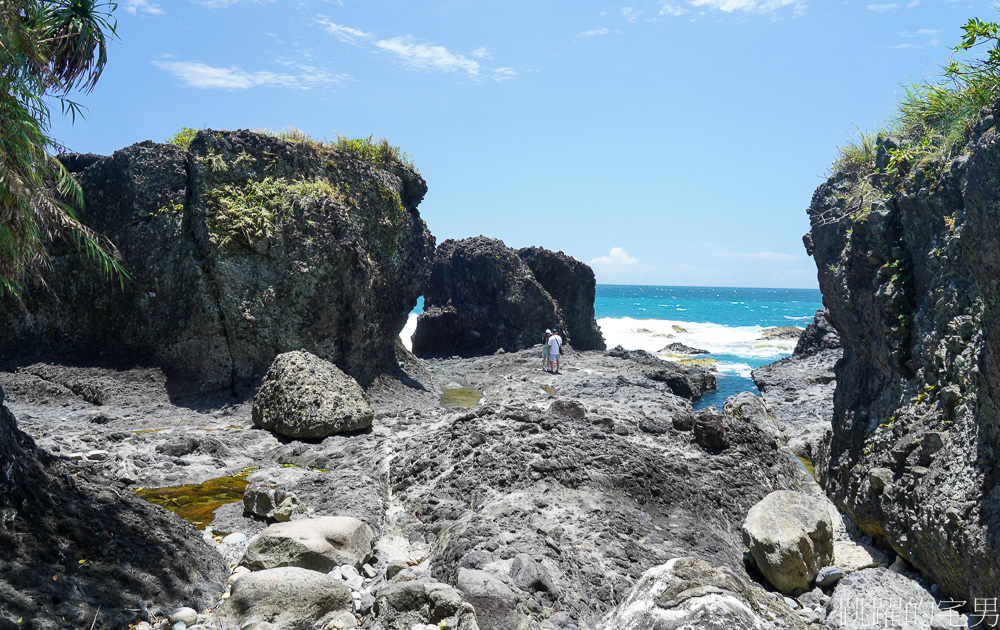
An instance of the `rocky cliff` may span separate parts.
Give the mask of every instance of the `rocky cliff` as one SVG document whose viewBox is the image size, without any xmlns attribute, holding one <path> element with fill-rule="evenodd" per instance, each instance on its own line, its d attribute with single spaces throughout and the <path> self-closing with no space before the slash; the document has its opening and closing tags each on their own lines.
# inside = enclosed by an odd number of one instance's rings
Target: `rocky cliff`
<svg viewBox="0 0 1000 630">
<path fill-rule="evenodd" d="M 577 350 L 605 350 L 606 345 L 595 319 L 596 280 L 593 271 L 588 265 L 561 252 L 554 252 L 538 247 L 530 247 L 518 250 L 518 255 L 525 263 L 538 281 L 559 305 L 565 318 L 567 338 L 571 341 L 572 347 Z"/>
<path fill-rule="evenodd" d="M 256 378 L 278 353 L 303 348 L 334 362 L 364 383 L 394 364 L 394 343 L 429 274 L 434 242 L 416 209 L 427 187 L 413 168 L 390 154 L 353 154 L 314 143 L 293 143 L 249 131 L 221 132 L 202 130 L 186 151 L 172 145 L 141 142 L 102 159 L 67 158 L 85 193 L 84 223 L 109 236 L 119 249 L 128 277 L 121 286 L 100 276 L 75 251 L 57 250 L 46 287 L 36 286 L 25 293 L 23 306 L 9 299 L 0 305 L 0 328 L 8 332 L 0 342 L 0 356 L 7 358 L 47 351 L 94 357 L 116 353 L 165 366 L 172 375 L 192 380 L 205 391 Z"/>
<path fill-rule="evenodd" d="M 565 331 L 565 321 L 560 307 L 514 250 L 501 241 L 480 236 L 459 241 L 446 240 L 437 249 L 432 270 L 424 295 L 424 313 L 420 315 L 413 339 L 413 353 L 419 356 L 470 356 L 491 354 L 498 350 L 515 351 L 540 343 L 544 330 L 556 327 Z"/>
<path fill-rule="evenodd" d="M 881 138 L 870 152 L 873 168 L 859 168 L 843 163 L 815 193 L 809 211 L 812 227 L 804 241 L 817 264 L 825 304 L 843 342 L 843 359 L 837 364 L 832 443 L 827 460 L 816 467 L 830 495 L 865 531 L 888 542 L 902 556 L 939 584 L 947 596 L 970 602 L 1000 593 L 1000 421 L 1000 256 L 1000 135 L 994 125 L 995 112 L 985 111 L 968 126 L 964 139 L 953 145 L 923 153 L 892 138 Z"/>
</svg>

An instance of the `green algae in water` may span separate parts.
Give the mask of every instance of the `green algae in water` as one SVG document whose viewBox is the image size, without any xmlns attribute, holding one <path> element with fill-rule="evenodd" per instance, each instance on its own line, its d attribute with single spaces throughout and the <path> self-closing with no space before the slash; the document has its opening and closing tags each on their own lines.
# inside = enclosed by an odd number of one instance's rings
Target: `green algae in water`
<svg viewBox="0 0 1000 630">
<path fill-rule="evenodd" d="M 797 459 L 798 459 L 802 466 L 811 477 L 816 480 L 815 468 L 813 462 L 807 458 L 797 455 L 796 454 Z"/>
<path fill-rule="evenodd" d="M 473 407 L 477 405 L 482 397 L 482 394 L 474 388 L 470 387 L 462 387 L 460 388 L 445 388 L 441 398 L 441 403 L 450 407 Z"/>
<path fill-rule="evenodd" d="M 549 395 L 556 395 L 557 392 L 556 389 L 550 386 L 546 385 L 542 385 L 542 389 Z"/>
<path fill-rule="evenodd" d="M 136 495 L 147 501 L 161 506 L 193 524 L 199 529 L 205 529 L 214 519 L 216 509 L 225 504 L 241 501 L 247 484 L 245 479 L 247 472 L 243 472 L 233 476 L 209 480 L 201 484 L 158 488 L 141 488 L 136 491 Z"/>
</svg>

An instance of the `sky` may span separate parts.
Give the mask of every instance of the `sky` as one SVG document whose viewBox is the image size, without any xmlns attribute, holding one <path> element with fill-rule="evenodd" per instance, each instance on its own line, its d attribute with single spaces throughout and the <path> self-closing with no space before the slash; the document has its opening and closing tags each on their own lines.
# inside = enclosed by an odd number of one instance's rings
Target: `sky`
<svg viewBox="0 0 1000 630">
<path fill-rule="evenodd" d="M 183 128 L 298 128 L 316 138 L 383 136 L 408 154 L 430 187 L 418 210 L 439 242 L 485 234 L 516 248 L 534 245 L 563 252 L 592 265 L 599 283 L 707 286 L 816 288 L 816 268 L 802 246 L 812 191 L 824 180 L 841 147 L 861 130 L 877 130 L 890 121 L 905 83 L 931 80 L 951 55 L 968 18 L 999 19 L 992 2 L 963 0 L 631 0 L 618 5 L 584 0 L 410 0 L 118 0 L 116 41 L 110 45 L 108 66 L 93 93 L 74 97 L 88 108 L 84 120 L 55 119 L 51 134 L 71 151 L 106 154 L 143 140 L 165 141 Z"/>
</svg>

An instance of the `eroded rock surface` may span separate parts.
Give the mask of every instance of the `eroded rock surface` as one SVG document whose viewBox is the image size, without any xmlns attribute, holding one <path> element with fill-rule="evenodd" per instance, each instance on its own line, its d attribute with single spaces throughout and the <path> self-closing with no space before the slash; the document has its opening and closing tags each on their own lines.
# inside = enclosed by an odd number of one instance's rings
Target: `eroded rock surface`
<svg viewBox="0 0 1000 630">
<path fill-rule="evenodd" d="M 941 587 L 946 595 L 964 601 L 995 597 L 1000 588 L 1000 462 L 998 456 L 1000 401 L 1000 309 L 998 304 L 1000 193 L 1000 135 L 995 127 L 996 112 L 985 112 L 947 159 L 935 158 L 917 166 L 909 165 L 897 176 L 868 180 L 868 174 L 840 169 L 815 191 L 809 211 L 812 228 L 805 241 L 816 262 L 825 305 L 843 343 L 843 358 L 836 366 L 837 387 L 829 454 L 816 463 L 828 475 L 826 490 L 837 503 L 867 533 L 882 540 Z M 875 167 L 885 168 L 895 141 L 881 137 Z M 858 192 L 875 180 L 876 190 L 865 202 Z"/>
<path fill-rule="evenodd" d="M 352 432 L 368 428 L 372 423 L 373 413 L 364 392 L 354 379 L 340 371 L 335 365 L 307 352 L 296 351 L 279 355 L 268 369 L 254 398 L 252 416 L 256 425 L 291 438 L 322 438 L 335 434 Z"/>
<path fill-rule="evenodd" d="M 276 354 L 303 348 L 333 362 L 364 383 L 394 367 L 394 343 L 424 286 L 435 244 L 416 209 L 427 188 L 422 178 L 410 167 L 396 163 L 379 165 L 333 150 L 320 150 L 252 132 L 201 130 L 187 149 L 144 141 L 90 164 L 77 174 L 86 201 L 82 221 L 116 242 L 129 278 L 121 287 L 105 278 L 68 247 L 56 247 L 53 270 L 44 278 L 51 288 L 33 287 L 24 293 L 26 313 L 13 298 L 0 302 L 0 358 L 42 352 L 59 352 L 90 358 L 118 354 L 151 361 L 205 392 L 259 378 Z"/>
</svg>

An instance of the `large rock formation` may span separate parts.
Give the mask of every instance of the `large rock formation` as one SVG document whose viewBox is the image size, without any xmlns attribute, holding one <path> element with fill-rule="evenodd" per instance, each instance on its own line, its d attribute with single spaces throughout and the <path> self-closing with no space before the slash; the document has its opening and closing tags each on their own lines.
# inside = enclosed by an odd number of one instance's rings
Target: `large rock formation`
<svg viewBox="0 0 1000 630">
<path fill-rule="evenodd" d="M 554 252 L 538 247 L 530 247 L 518 250 L 518 256 L 525 262 L 538 281 L 559 305 L 565 319 L 567 336 L 575 350 L 604 350 L 606 345 L 595 318 L 596 281 L 593 271 L 588 265 L 561 252 Z"/>
<path fill-rule="evenodd" d="M 936 154 L 917 162 L 909 152 L 891 153 L 897 143 L 881 137 L 873 165 L 878 171 L 843 166 L 815 191 L 809 213 L 813 227 L 804 241 L 816 261 L 825 302 L 843 343 L 843 358 L 837 365 L 833 433 L 828 460 L 817 466 L 832 498 L 863 530 L 888 542 L 903 557 L 939 584 L 948 597 L 971 602 L 1000 593 L 1000 336 L 1000 153 L 1000 135 L 994 125 L 996 113 L 989 113 L 969 128 L 964 145 L 953 147 L 945 159 Z M 884 173 L 893 155 L 900 158 L 889 173 Z"/>
<path fill-rule="evenodd" d="M 767 406 L 768 413 L 790 447 L 799 457 L 812 461 L 822 449 L 825 437 L 830 431 L 833 412 L 833 398 L 836 382 L 834 367 L 843 354 L 839 336 L 830 322 L 828 309 L 820 309 L 814 319 L 801 334 L 792 356 L 753 370 L 752 377 Z"/>
<path fill-rule="evenodd" d="M 144 141 L 98 161 L 68 158 L 68 165 L 86 168 L 77 174 L 85 197 L 84 223 L 107 235 L 118 247 L 128 277 L 121 286 L 101 276 L 82 256 L 65 248 L 56 251 L 53 271 L 45 277 L 50 288 L 32 287 L 24 296 L 26 311 L 10 298 L 0 305 L 0 358 L 37 350 L 66 351 L 89 356 L 118 354 L 163 365 L 174 375 L 193 379 L 206 391 L 259 376 L 278 353 L 303 348 L 333 362 L 364 384 L 379 372 L 394 367 L 394 342 L 418 296 L 429 271 L 433 240 L 416 209 L 427 187 L 415 170 L 394 160 L 383 163 L 246 131 L 222 132 L 202 130 L 187 149 Z"/>
<path fill-rule="evenodd" d="M 469 356 L 491 354 L 500 349 L 515 351 L 540 343 L 544 330 L 555 327 L 565 330 L 565 322 L 559 306 L 517 254 L 501 241 L 480 236 L 459 241 L 447 240 L 438 246 L 424 298 L 424 311 L 418 319 L 416 331 L 413 337 L 413 353 L 419 356 Z"/>
</svg>

